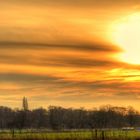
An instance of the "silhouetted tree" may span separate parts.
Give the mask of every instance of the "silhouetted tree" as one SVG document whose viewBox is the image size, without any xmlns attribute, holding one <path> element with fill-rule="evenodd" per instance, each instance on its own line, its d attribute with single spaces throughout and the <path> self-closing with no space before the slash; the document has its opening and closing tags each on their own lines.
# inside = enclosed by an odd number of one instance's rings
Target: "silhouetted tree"
<svg viewBox="0 0 140 140">
<path fill-rule="evenodd" d="M 36 129 L 45 128 L 57 130 L 68 129 L 91 129 L 96 128 L 94 129 L 101 128 L 119 128 L 127 126 L 138 127 L 140 124 L 140 115 L 138 111 L 131 107 L 126 108 L 122 107 L 116 107 L 108 105 L 104 106 L 103 106 L 98 109 L 87 110 L 82 108 L 77 109 L 69 108 L 65 108 L 61 107 L 53 106 L 48 107 L 48 109 L 38 108 L 39 109 L 29 110 L 28 107 L 28 103 L 27 98 L 23 98 L 23 109 L 18 109 L 14 110 L 10 108 L 6 107 L 0 106 L 0 129 L 12 129 L 16 128 L 20 129 L 27 128 L 38 128 Z"/>
<path fill-rule="evenodd" d="M 26 97 L 24 97 L 23 100 L 23 110 L 26 111 L 28 110 L 28 101 Z"/>
</svg>

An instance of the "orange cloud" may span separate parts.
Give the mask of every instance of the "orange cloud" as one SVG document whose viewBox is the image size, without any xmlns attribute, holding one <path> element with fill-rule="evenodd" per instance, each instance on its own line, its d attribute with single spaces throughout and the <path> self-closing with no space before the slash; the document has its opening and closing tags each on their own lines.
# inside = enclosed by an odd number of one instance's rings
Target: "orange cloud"
<svg viewBox="0 0 140 140">
<path fill-rule="evenodd" d="M 138 101 L 140 97 L 140 90 L 139 85 L 140 79 L 139 66 L 127 64 L 122 62 L 115 57 L 118 53 L 122 51 L 120 47 L 112 44 L 108 37 L 110 25 L 119 18 L 130 13 L 138 11 L 139 7 L 139 0 L 122 0 L 113 1 L 111 0 L 102 1 L 90 0 L 73 0 L 69 1 L 63 0 L 30 0 L 26 1 L 20 0 L 2 0 L 0 3 L 0 54 L 0 105 L 8 105 L 14 107 L 20 106 L 22 97 L 24 96 L 28 96 L 32 108 L 37 106 L 62 105 L 68 107 L 83 106 L 89 108 L 103 104 L 126 105 L 140 105 Z"/>
</svg>

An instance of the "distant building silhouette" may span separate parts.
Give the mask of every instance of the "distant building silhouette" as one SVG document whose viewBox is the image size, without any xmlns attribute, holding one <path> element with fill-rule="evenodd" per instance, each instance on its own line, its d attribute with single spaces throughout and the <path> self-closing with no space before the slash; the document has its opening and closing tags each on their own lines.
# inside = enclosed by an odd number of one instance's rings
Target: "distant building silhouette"
<svg viewBox="0 0 140 140">
<path fill-rule="evenodd" d="M 28 110 L 28 101 L 26 97 L 23 97 L 23 109 L 24 111 Z"/>
</svg>

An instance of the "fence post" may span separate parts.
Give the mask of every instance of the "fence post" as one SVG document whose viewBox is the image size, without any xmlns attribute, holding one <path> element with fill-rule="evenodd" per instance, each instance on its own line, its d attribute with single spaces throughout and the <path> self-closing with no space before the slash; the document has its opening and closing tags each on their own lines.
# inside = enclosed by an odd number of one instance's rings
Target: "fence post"
<svg viewBox="0 0 140 140">
<path fill-rule="evenodd" d="M 15 132 L 13 128 L 12 130 L 12 138 L 14 138 L 14 137 Z"/>
<path fill-rule="evenodd" d="M 102 140 L 105 140 L 105 134 L 103 129 L 102 132 Z"/>
<path fill-rule="evenodd" d="M 97 140 L 97 129 L 95 129 L 95 139 Z"/>
</svg>

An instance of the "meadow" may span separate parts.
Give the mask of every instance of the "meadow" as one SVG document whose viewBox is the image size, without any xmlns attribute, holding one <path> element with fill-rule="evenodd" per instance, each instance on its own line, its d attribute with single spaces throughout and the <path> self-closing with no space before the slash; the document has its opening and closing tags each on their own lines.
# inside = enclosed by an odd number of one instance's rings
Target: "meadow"
<svg viewBox="0 0 140 140">
<path fill-rule="evenodd" d="M 82 130 L 64 131 L 49 131 L 43 130 L 45 131 L 35 130 L 34 131 L 28 130 L 21 130 L 23 131 L 15 130 L 4 130 L 0 132 L 0 140 L 140 140 L 140 131 L 135 130 L 131 131 L 113 130 Z"/>
<path fill-rule="evenodd" d="M 30 110 L 26 107 L 20 110 L 14 110 L 10 108 L 6 107 L 0 107 L 0 140 L 140 140 L 140 132 L 138 129 L 140 125 L 140 113 L 131 107 L 126 108 L 122 107 L 113 107 L 108 105 L 102 107 L 98 109 L 88 110 L 82 108 L 78 109 L 67 108 L 51 106 L 46 109 L 41 108 Z M 113 130 L 114 126 L 121 129 L 114 129 Z"/>
</svg>

